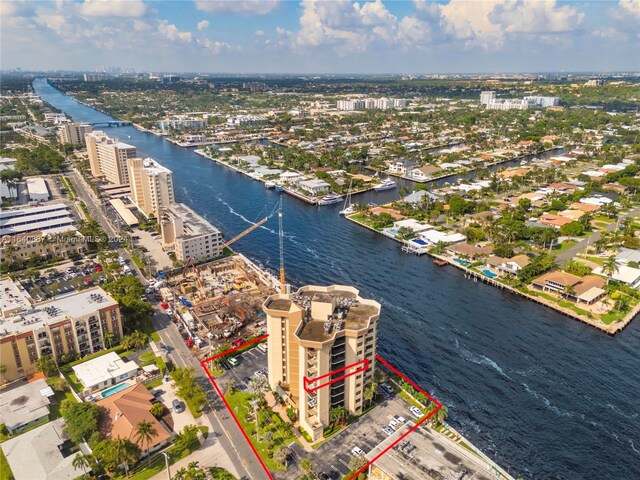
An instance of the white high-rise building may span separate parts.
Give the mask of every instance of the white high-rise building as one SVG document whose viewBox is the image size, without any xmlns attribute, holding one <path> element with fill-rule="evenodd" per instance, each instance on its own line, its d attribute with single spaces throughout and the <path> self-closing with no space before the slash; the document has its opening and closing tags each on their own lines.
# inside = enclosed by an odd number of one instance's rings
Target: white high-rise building
<svg viewBox="0 0 640 480">
<path fill-rule="evenodd" d="M 118 185 L 124 185 L 129 184 L 129 174 L 127 166 L 127 160 L 137 156 L 137 152 L 136 147 L 110 138 L 102 131 L 95 131 L 85 135 L 91 172 L 94 177 L 103 177 L 109 182 Z"/>
<path fill-rule="evenodd" d="M 163 247 L 174 252 L 178 261 L 187 262 L 190 258 L 196 262 L 207 260 L 219 256 L 222 252 L 222 233 L 214 226 L 187 206 L 180 203 L 169 206 L 160 208 L 160 222 Z"/>
<path fill-rule="evenodd" d="M 558 106 L 560 101 L 559 97 L 539 96 L 527 96 L 523 98 L 532 106 L 539 106 L 544 108 L 552 106 Z"/>
<path fill-rule="evenodd" d="M 480 102 L 481 106 L 486 106 L 494 101 L 496 97 L 496 95 L 495 91 L 482 91 L 480 95 Z"/>
<path fill-rule="evenodd" d="M 131 200 L 137 205 L 138 209 L 147 216 L 152 215 L 158 216 L 158 210 L 163 207 L 173 205 L 175 201 L 172 179 L 172 172 L 150 158 L 134 158 L 128 160 L 129 177 L 131 190 Z"/>
</svg>

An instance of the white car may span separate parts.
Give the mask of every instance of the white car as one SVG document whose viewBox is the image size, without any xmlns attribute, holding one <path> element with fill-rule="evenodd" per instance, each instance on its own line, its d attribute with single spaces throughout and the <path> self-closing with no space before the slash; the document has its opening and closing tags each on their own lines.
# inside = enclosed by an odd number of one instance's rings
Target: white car
<svg viewBox="0 0 640 480">
<path fill-rule="evenodd" d="M 259 370 L 255 372 L 254 375 L 259 377 L 263 376 L 261 377 L 265 376 L 265 374 L 262 370 Z"/>
<path fill-rule="evenodd" d="M 358 447 L 354 447 L 351 451 L 351 454 L 355 456 L 360 455 L 364 455 L 365 453 L 362 449 Z"/>
<path fill-rule="evenodd" d="M 388 427 L 383 427 L 382 430 L 382 432 L 386 434 L 388 436 L 392 435 L 394 432 L 393 430 Z"/>
<path fill-rule="evenodd" d="M 406 422 L 406 419 L 403 417 L 399 415 L 394 415 L 394 417 L 393 418 L 399 422 L 402 423 Z"/>
<path fill-rule="evenodd" d="M 418 408 L 414 406 L 413 405 L 410 409 L 411 413 L 417 418 L 422 418 L 424 415 L 424 413 Z"/>
<path fill-rule="evenodd" d="M 400 426 L 400 422 L 394 419 L 392 419 L 389 423 L 389 427 L 393 429 L 394 430 L 396 429 L 399 424 Z"/>
<path fill-rule="evenodd" d="M 260 343 L 257 348 L 261 351 L 265 353 L 266 353 L 268 348 L 266 344 L 264 343 Z"/>
<path fill-rule="evenodd" d="M 228 360 L 228 362 L 233 366 L 239 365 L 238 364 L 239 362 L 237 358 L 233 357 Z"/>
</svg>

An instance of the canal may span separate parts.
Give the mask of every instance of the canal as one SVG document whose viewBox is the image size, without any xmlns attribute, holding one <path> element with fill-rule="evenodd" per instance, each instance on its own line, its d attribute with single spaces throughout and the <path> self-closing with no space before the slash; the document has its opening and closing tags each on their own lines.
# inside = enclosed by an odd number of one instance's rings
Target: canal
<svg viewBox="0 0 640 480">
<path fill-rule="evenodd" d="M 640 327 L 638 319 L 614 338 L 580 323 L 485 284 L 467 281 L 457 269 L 436 266 L 428 259 L 402 254 L 398 244 L 339 217 L 340 205 L 316 208 L 287 196 L 284 200 L 285 256 L 288 281 L 295 285 L 341 283 L 356 285 L 363 296 L 377 299 L 383 306 L 380 329 L 379 353 L 449 406 L 449 422 L 512 474 L 528 479 L 640 479 Z M 223 230 L 227 239 L 246 228 L 277 202 L 278 194 L 255 181 L 153 135 L 128 127 L 105 129 L 109 135 L 136 146 L 141 155 L 151 157 L 173 171 L 177 201 L 184 202 Z M 273 220 L 236 243 L 235 248 L 274 272 L 278 266 L 277 224 Z M 109 116 L 81 104 L 50 86 L 45 79 L 37 79 L 33 85 L 38 96 L 78 121 L 92 122 L 114 120 Z M 358 197 L 358 203 L 391 201 L 396 192 L 369 192 Z"/>
</svg>

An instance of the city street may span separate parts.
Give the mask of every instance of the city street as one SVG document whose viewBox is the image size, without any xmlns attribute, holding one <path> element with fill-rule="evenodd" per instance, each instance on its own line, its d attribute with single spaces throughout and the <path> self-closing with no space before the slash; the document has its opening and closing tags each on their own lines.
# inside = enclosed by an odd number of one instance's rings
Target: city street
<svg viewBox="0 0 640 480">
<path fill-rule="evenodd" d="M 162 311 L 156 306 L 157 311 L 152 318 L 153 325 L 160 336 L 162 342 L 173 347 L 170 357 L 176 367 L 194 367 L 198 380 L 207 393 L 210 400 L 209 409 L 205 413 L 215 433 L 220 434 L 219 439 L 222 446 L 229 456 L 231 461 L 236 466 L 241 479 L 259 480 L 268 478 L 262 467 L 233 419 L 227 412 L 224 404 L 219 397 L 197 359 L 185 344 L 176 327 Z M 74 173 L 70 173 L 69 177 L 76 189 L 79 199 L 85 203 L 93 219 L 97 220 L 108 235 L 117 235 L 102 211 L 95 203 L 94 197 L 87 192 L 83 181 Z M 134 264 L 130 261 L 131 268 L 146 285 L 146 280 Z M 118 253 L 126 259 L 131 259 L 124 248 L 117 248 Z"/>
</svg>

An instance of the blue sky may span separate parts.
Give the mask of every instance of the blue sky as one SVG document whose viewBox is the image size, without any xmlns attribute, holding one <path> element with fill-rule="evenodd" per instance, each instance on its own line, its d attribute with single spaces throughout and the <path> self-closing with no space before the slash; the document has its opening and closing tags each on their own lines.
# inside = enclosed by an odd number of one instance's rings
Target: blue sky
<svg viewBox="0 0 640 480">
<path fill-rule="evenodd" d="M 445 73 L 579 71 L 640 71 L 640 0 L 607 0 L 574 2 L 551 0 L 415 0 L 411 1 L 377 0 L 354 2 L 347 0 L 186 0 L 164 1 L 128 0 L 2 0 L 0 4 L 2 68 L 91 70 L 105 66 L 133 67 L 139 70 L 238 73 Z"/>
</svg>

